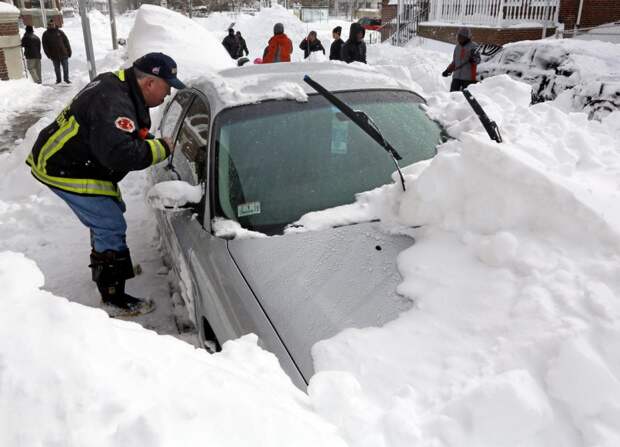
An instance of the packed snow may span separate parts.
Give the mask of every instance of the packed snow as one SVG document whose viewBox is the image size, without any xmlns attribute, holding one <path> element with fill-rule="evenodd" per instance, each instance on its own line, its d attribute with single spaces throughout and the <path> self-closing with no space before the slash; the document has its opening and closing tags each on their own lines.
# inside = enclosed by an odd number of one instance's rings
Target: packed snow
<svg viewBox="0 0 620 447">
<path fill-rule="evenodd" d="M 98 297 L 88 269 L 89 235 L 60 200 L 31 178 L 23 162 L 38 133 L 87 81 L 79 19 L 66 19 L 64 28 L 74 46 L 73 87 L 25 86 L 25 80 L 0 84 L 10 99 L 0 102 L 4 125 L 9 126 L 24 109 L 39 110 L 43 118 L 0 156 L 0 363 L 0 445 L 223 445 L 289 445 L 471 447 L 617 446 L 620 442 L 620 310 L 619 234 L 620 112 L 610 112 L 596 120 L 559 99 L 530 106 L 531 86 L 502 74 L 469 88 L 501 130 L 505 143 L 492 143 L 461 93 L 447 93 L 448 80 L 439 76 L 451 58 L 444 47 L 419 41 L 401 49 L 380 44 L 369 47 L 367 72 L 389 76 L 427 96 L 427 114 L 442 124 L 451 138 L 440 146 L 436 158 L 405 167 L 406 193 L 394 175 L 394 183 L 360 194 L 352 204 L 303 216 L 291 233 L 379 219 L 386 232 L 413 235 L 412 246 L 400 254 L 397 261 L 403 280 L 397 291 L 414 302 L 412 308 L 382 327 L 351 328 L 312 347 L 315 371 L 306 394 L 294 387 L 273 356 L 259 347 L 253 334 L 225 344 L 221 353 L 211 355 L 173 337 L 159 335 L 134 323 L 110 319 L 98 307 Z M 254 16 L 217 14 L 194 21 L 147 4 L 136 13 L 117 18 L 124 36 L 135 23 L 127 49 L 110 51 L 108 21 L 98 13 L 91 14 L 99 71 L 116 69 L 146 51 L 163 49 L 178 60 L 181 80 L 213 75 L 234 64 L 219 44 L 232 20 L 245 36 L 252 55 L 260 56 L 275 22 L 283 22 L 300 60 L 303 56 L 296 44 L 314 26 L 327 49 L 332 23 L 305 25 L 283 8 L 264 9 Z M 130 291 L 157 298 L 159 313 L 137 322 L 179 337 L 167 277 L 157 246 L 155 220 L 147 204 L 148 174 L 132 173 L 120 184 L 128 207 L 129 245 L 145 273 L 128 283 Z M 152 190 L 151 199 L 163 205 L 163 196 L 193 200 L 197 188 L 175 185 Z M 222 237 L 265 237 L 242 229 L 236 221 L 214 221 L 215 233 Z M 592 59 L 575 57 L 573 68 L 581 73 L 593 73 Z M 611 75 L 617 62 L 609 58 L 597 69 Z M 581 42 L 583 52 L 602 48 L 599 43 Z M 53 79 L 44 64 L 44 84 Z M 152 113 L 156 125 L 162 110 Z M 44 109 L 35 107 L 45 95 Z"/>
<path fill-rule="evenodd" d="M 193 186 L 186 182 L 178 180 L 174 180 L 157 183 L 151 187 L 147 194 L 147 202 L 155 209 L 163 210 L 170 208 L 177 208 L 185 206 L 187 204 L 200 203 L 203 193 L 202 185 Z"/>
<path fill-rule="evenodd" d="M 259 348 L 256 336 L 251 335 L 226 343 L 220 353 L 211 355 L 172 337 L 158 335 L 134 323 L 111 319 L 102 311 L 73 303 L 43 290 L 44 276 L 34 263 L 21 254 L 5 251 L 0 254 L 0 341 L 0 445 L 7 446 L 175 446 L 243 446 L 254 445 L 277 446 L 345 446 L 335 427 L 313 413 L 309 397 L 296 388 L 281 369 L 275 356 Z"/>
</svg>

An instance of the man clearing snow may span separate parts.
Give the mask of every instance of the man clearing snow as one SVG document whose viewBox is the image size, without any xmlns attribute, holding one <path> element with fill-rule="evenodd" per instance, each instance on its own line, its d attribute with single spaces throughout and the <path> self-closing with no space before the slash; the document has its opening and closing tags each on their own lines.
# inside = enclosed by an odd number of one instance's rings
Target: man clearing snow
<svg viewBox="0 0 620 447">
<path fill-rule="evenodd" d="M 471 41 L 472 34 L 470 29 L 466 27 L 460 27 L 457 33 L 457 38 L 458 42 L 454 50 L 452 62 L 450 64 L 442 74 L 442 76 L 446 77 L 452 74 L 452 81 L 450 91 L 461 91 L 471 84 L 476 83 L 477 66 L 480 62 L 480 57 L 477 44 Z"/>
<path fill-rule="evenodd" d="M 123 215 L 126 209 L 117 183 L 130 171 L 144 169 L 166 159 L 174 149 L 171 139 L 155 139 L 149 133 L 151 122 L 148 108 L 159 106 L 170 92 L 171 87 L 181 89 L 185 87 L 176 77 L 177 67 L 173 59 L 162 53 L 150 53 L 135 61 L 132 68 L 102 74 L 85 87 L 60 114 L 54 122 L 41 131 L 27 160 L 33 175 L 66 202 L 82 223 L 90 229 L 92 250 L 90 258 L 93 279 L 96 283 L 104 304 L 113 306 L 112 311 L 120 315 L 135 315 L 149 312 L 154 309 L 153 303 L 125 294 L 125 281 L 135 275 L 126 241 L 127 225 Z"/>
</svg>

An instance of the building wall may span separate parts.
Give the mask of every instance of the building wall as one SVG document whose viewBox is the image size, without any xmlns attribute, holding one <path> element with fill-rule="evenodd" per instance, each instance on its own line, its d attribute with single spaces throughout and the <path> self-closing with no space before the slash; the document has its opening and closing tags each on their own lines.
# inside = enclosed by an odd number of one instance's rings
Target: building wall
<svg viewBox="0 0 620 447">
<path fill-rule="evenodd" d="M 620 20 L 620 0 L 584 0 L 582 13 L 580 27 L 591 27 Z M 578 10 L 578 3 L 576 0 L 576 7 Z"/>
<path fill-rule="evenodd" d="M 23 64 L 21 56 L 21 42 L 18 25 L 18 12 L 14 13 L 0 13 L 0 80 L 17 79 L 23 77 Z"/>
<path fill-rule="evenodd" d="M 498 45 L 503 45 L 507 43 L 522 40 L 534 40 L 542 38 L 542 28 L 483 28 L 469 27 L 472 31 L 472 40 L 478 43 L 490 43 Z M 456 32 L 459 25 L 451 26 L 436 26 L 420 25 L 418 29 L 418 36 L 424 37 L 449 43 L 456 43 Z M 547 36 L 552 36 L 555 32 L 555 28 L 547 28 Z"/>
</svg>

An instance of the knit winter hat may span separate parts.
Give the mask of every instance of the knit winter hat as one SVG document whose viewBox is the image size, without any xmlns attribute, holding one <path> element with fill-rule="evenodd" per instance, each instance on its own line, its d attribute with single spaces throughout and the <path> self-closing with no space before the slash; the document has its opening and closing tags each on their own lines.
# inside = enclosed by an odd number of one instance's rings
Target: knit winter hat
<svg viewBox="0 0 620 447">
<path fill-rule="evenodd" d="M 280 34 L 284 33 L 284 25 L 281 23 L 276 23 L 273 28 L 274 34 Z"/>
<path fill-rule="evenodd" d="M 462 36 L 467 38 L 471 38 L 472 37 L 472 33 L 469 27 L 461 27 L 458 29 L 457 36 Z"/>
</svg>

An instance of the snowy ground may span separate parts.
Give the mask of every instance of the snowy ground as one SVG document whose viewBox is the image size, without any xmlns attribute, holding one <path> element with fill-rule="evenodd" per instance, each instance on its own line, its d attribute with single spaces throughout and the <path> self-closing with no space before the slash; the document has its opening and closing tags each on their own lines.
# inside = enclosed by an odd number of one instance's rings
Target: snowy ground
<svg viewBox="0 0 620 447">
<path fill-rule="evenodd" d="M 0 154 L 0 419 L 0 445 L 226 445 L 288 445 L 471 447 L 620 446 L 620 204 L 620 111 L 591 122 L 584 113 L 568 113 L 552 102 L 529 106 L 530 86 L 499 75 L 471 88 L 504 135 L 504 144 L 491 143 L 461 94 L 446 94 L 448 81 L 439 75 L 450 60 L 449 47 L 419 40 L 402 49 L 383 45 L 369 48 L 370 69 L 389 73 L 427 96 L 429 115 L 443 124 L 452 138 L 441 146 L 435 159 L 405 168 L 407 193 L 396 183 L 359 195 L 354 205 L 305 216 L 315 229 L 351 218 L 380 218 L 388 231 L 407 231 L 417 242 L 399 255 L 398 263 L 403 279 L 398 291 L 415 302 L 413 308 L 381 328 L 350 329 L 313 347 L 316 372 L 305 395 L 295 388 L 271 355 L 257 347 L 253 335 L 226 344 L 222 353 L 213 356 L 169 336 L 159 336 L 132 323 L 108 319 L 102 311 L 79 305 L 97 306 L 97 294 L 89 278 L 87 233 L 61 202 L 30 177 L 23 161 L 36 134 L 87 80 L 84 65 L 79 63 L 81 30 L 77 19 L 69 19 L 65 29 L 74 45 L 74 87 L 32 86 L 17 80 L 0 86 L 13 99 L 1 101 L 0 125 L 6 128 L 26 111 L 40 106 L 45 118 L 29 130 L 24 141 L 3 143 L 8 149 Z M 99 70 L 113 69 L 154 45 L 163 46 L 179 60 L 182 79 L 231 65 L 219 43 L 231 19 L 218 14 L 190 23 L 176 14 L 144 6 L 140 17 L 120 17 L 121 37 L 137 22 L 127 50 L 108 51 L 106 20 L 94 14 Z M 166 275 L 157 247 L 153 217 L 145 205 L 146 173 L 135 173 L 121 184 L 128 205 L 129 243 L 145 272 L 132 283 L 130 290 L 159 302 L 159 313 L 138 322 L 163 334 L 178 335 Z M 280 8 L 234 19 L 247 40 L 252 58 L 261 54 L 274 22 L 281 21 L 295 45 L 313 28 L 328 48 L 332 23 L 306 26 Z M 37 420 L 36 428 L 20 421 Z"/>
</svg>

